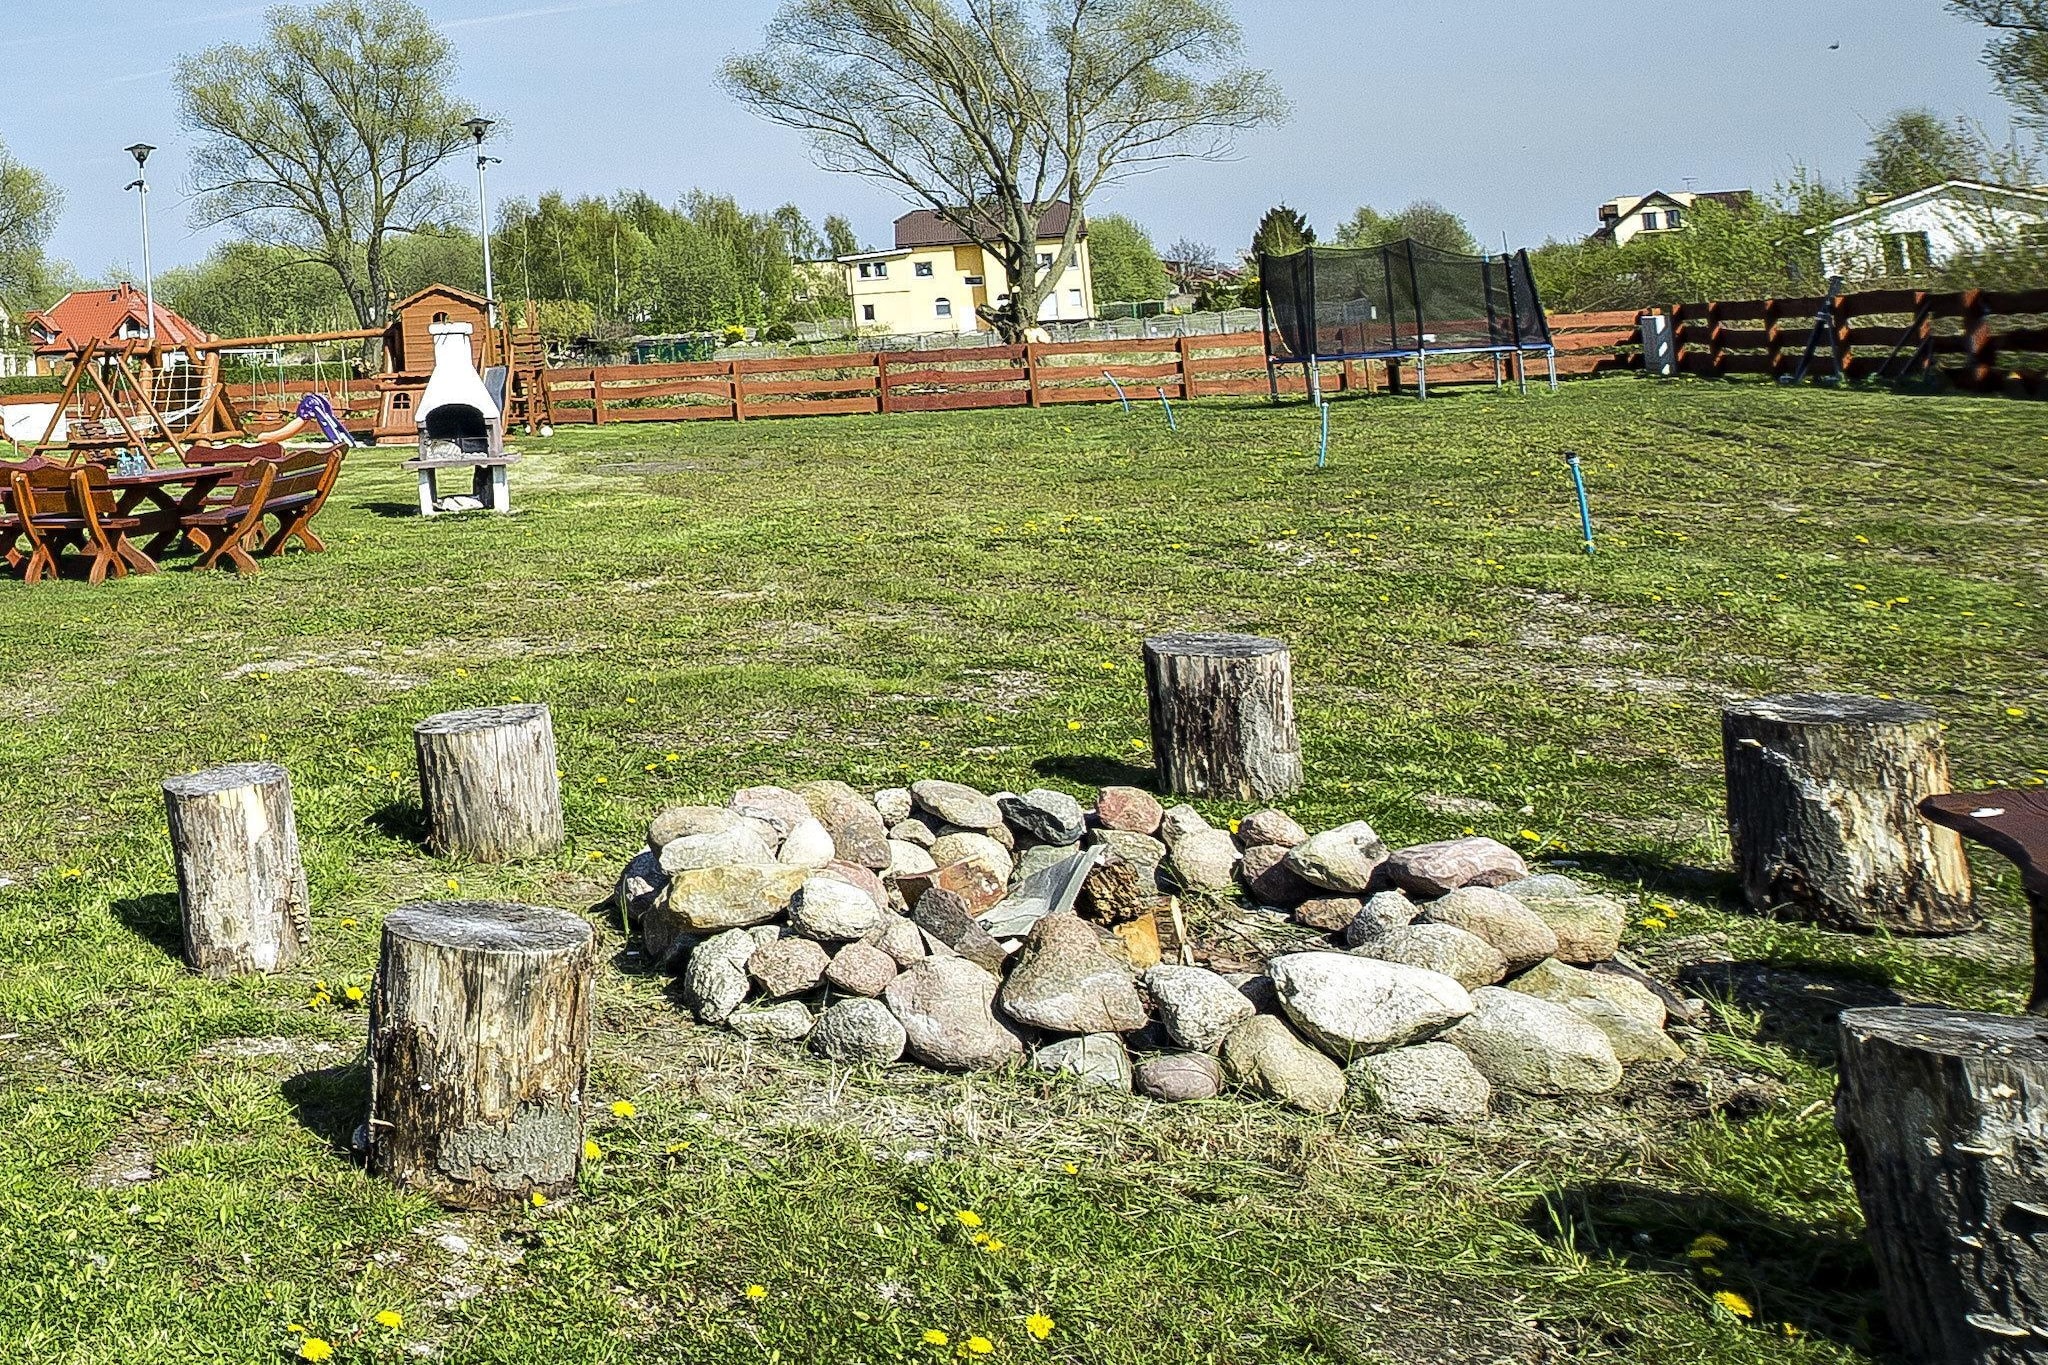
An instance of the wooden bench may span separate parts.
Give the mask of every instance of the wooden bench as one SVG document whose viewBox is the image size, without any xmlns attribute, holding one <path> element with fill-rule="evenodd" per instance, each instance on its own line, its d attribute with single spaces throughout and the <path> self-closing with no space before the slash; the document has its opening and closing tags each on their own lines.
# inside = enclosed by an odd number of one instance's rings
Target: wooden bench
<svg viewBox="0 0 2048 1365">
<path fill-rule="evenodd" d="M 242 574 L 257 572 L 256 553 L 272 558 L 282 553 L 290 540 L 297 539 L 312 553 L 326 549 L 309 524 L 325 502 L 338 476 L 343 454 L 341 447 L 287 452 L 281 459 L 251 459 L 231 482 L 224 486 L 224 498 L 181 518 L 181 530 L 202 553 L 195 568 L 217 568 L 224 559 Z M 265 520 L 276 517 L 279 528 L 265 538 Z"/>
<path fill-rule="evenodd" d="M 106 468 L 94 464 L 74 468 L 50 463 L 11 467 L 7 474 L 16 538 L 26 538 L 28 551 L 10 553 L 10 560 L 20 568 L 24 582 L 32 584 L 59 574 L 64 558 L 75 551 L 88 557 L 87 581 L 97 585 L 109 575 L 124 577 L 130 572 L 155 573 L 158 565 L 129 539 L 129 533 L 141 527 L 139 518 L 119 515 Z"/>
</svg>

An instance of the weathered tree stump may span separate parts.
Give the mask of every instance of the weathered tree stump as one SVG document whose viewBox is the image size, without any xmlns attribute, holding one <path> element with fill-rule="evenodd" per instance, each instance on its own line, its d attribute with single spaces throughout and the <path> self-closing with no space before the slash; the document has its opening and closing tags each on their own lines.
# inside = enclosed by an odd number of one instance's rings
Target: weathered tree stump
<svg viewBox="0 0 2048 1365">
<path fill-rule="evenodd" d="M 434 852 L 496 863 L 553 852 L 563 844 L 564 834 L 557 756 L 550 710 L 543 704 L 527 704 L 483 708 L 434 716 L 414 728 L 429 846 Z"/>
<path fill-rule="evenodd" d="M 1173 634 L 1145 640 L 1143 647 L 1153 745 L 1161 791 L 1179 795 L 1231 797 L 1241 800 L 1280 798 L 1300 789 L 1302 764 L 1294 714 L 1289 651 L 1280 641 L 1244 635 Z"/>
<path fill-rule="evenodd" d="M 1841 1017 L 1840 1074 L 1835 1114 L 1866 1221 L 1887 1314 L 1905 1359 L 1930 1365 L 1999 1365 L 2040 1362 L 2048 1351 L 2048 1227 L 2048 1021 L 1943 1010 L 1884 1008 L 1846 1011 Z"/>
<path fill-rule="evenodd" d="M 580 917 L 556 910 L 486 902 L 436 902 L 405 905 L 387 916 L 371 1003 L 369 1167 L 403 1188 L 425 1193 L 452 1208 L 483 1208 L 563 1193 L 572 1187 L 582 1158 L 584 1085 L 589 1037 L 594 960 L 593 931 Z"/>
<path fill-rule="evenodd" d="M 249 972 L 276 972 L 297 960 L 310 939 L 308 886 L 300 855 L 288 774 L 276 763 L 243 763 L 171 779 L 162 784 L 178 884 L 185 961 L 195 970 L 216 979 Z"/>
<path fill-rule="evenodd" d="M 1732 705 L 1722 715 L 1729 824 L 1735 864 L 1745 898 L 1756 910 L 1784 911 L 1836 928 L 1920 934 L 1960 933 L 1980 927 L 1967 864 L 1958 836 L 1922 821 L 1916 807 L 1921 798 L 1950 789 L 1949 768 L 1939 722 L 1932 709 L 1908 703 L 1836 694 L 1786 694 Z"/>
</svg>

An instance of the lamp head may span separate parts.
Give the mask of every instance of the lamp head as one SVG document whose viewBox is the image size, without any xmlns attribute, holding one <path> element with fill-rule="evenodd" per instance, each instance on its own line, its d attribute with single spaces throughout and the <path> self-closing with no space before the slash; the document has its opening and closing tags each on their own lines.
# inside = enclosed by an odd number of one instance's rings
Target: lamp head
<svg viewBox="0 0 2048 1365">
<path fill-rule="evenodd" d="M 465 121 L 462 126 L 467 130 L 480 148 L 491 128 L 495 126 L 495 121 L 484 117 L 478 116 Z"/>
<path fill-rule="evenodd" d="M 135 160 L 139 169 L 144 167 L 150 154 L 157 150 L 154 146 L 144 143 L 139 143 L 125 149 Z"/>
</svg>

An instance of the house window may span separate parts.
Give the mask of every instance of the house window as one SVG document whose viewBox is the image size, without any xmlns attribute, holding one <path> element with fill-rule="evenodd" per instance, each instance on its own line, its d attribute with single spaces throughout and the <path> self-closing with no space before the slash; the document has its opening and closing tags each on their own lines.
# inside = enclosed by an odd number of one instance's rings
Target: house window
<svg viewBox="0 0 2048 1365">
<path fill-rule="evenodd" d="M 864 279 L 882 279 L 887 278 L 887 262 L 872 262 L 859 265 L 859 276 Z"/>
<path fill-rule="evenodd" d="M 1904 275 L 1928 269 L 1931 264 L 1931 244 L 1929 234 L 1925 232 L 1886 233 L 1882 239 L 1887 274 Z"/>
<path fill-rule="evenodd" d="M 969 287 L 983 287 L 985 284 L 985 276 L 976 274 L 978 275 L 969 275 L 964 277 L 964 283 Z"/>
<path fill-rule="evenodd" d="M 872 304 L 862 305 L 862 321 L 873 323 L 876 319 L 876 306 Z"/>
<path fill-rule="evenodd" d="M 1657 230 L 1659 226 L 1659 215 L 1655 212 L 1645 212 L 1642 216 L 1642 230 Z"/>
<path fill-rule="evenodd" d="M 923 278 L 934 277 L 934 266 L 932 262 L 920 261 L 914 264 L 914 273 L 916 277 Z"/>
<path fill-rule="evenodd" d="M 1674 230 L 1680 229 L 1682 225 L 1681 218 L 1681 210 L 1673 209 L 1665 212 L 1665 225 L 1667 229 Z"/>
<path fill-rule="evenodd" d="M 949 299 L 941 297 L 935 301 L 935 315 L 939 318 L 946 319 L 952 317 L 953 313 L 952 305 Z"/>
<path fill-rule="evenodd" d="M 1054 258 L 1054 253 L 1050 252 L 1040 252 L 1038 256 L 1038 264 L 1041 269 L 1050 269 L 1053 264 Z"/>
<path fill-rule="evenodd" d="M 1078 313 L 1084 308 L 1081 289 L 1070 289 L 1068 293 L 1070 307 Z"/>
</svg>

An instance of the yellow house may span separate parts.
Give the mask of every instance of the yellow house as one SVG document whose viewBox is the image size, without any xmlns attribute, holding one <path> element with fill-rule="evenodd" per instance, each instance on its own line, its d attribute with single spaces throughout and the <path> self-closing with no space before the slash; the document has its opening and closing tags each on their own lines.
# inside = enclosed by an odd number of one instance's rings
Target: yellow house
<svg viewBox="0 0 2048 1365">
<path fill-rule="evenodd" d="M 970 334 L 988 329 L 977 311 L 1008 296 L 1008 277 L 1002 262 L 967 240 L 964 232 L 932 210 L 919 210 L 900 217 L 895 224 L 895 248 L 841 256 L 856 329 L 862 333 L 909 334 L 950 331 Z M 1040 309 L 1040 321 L 1081 321 L 1094 316 L 1094 288 L 1084 221 L 1072 255 Z M 1047 211 L 1041 225 L 1039 268 L 1050 269 L 1062 247 L 1069 218 L 1068 206 L 1056 203 Z"/>
</svg>

